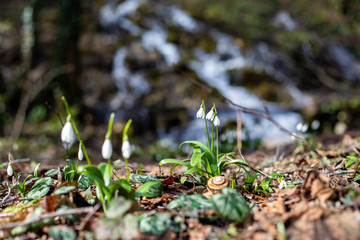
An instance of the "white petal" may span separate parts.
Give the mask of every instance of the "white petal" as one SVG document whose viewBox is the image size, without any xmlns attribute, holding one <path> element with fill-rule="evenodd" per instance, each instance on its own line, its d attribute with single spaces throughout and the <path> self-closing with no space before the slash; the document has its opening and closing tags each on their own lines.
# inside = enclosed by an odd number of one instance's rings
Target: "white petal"
<svg viewBox="0 0 360 240">
<path fill-rule="evenodd" d="M 124 158 L 129 158 L 131 154 L 131 146 L 129 142 L 130 141 L 124 141 L 122 147 L 122 154 Z"/>
<path fill-rule="evenodd" d="M 205 117 L 205 113 L 203 108 L 201 107 L 200 107 L 196 115 L 197 118 L 201 118 L 204 119 Z"/>
<path fill-rule="evenodd" d="M 220 124 L 220 120 L 218 116 L 215 116 L 214 121 L 214 126 L 219 126 Z"/>
<path fill-rule="evenodd" d="M 213 121 L 214 117 L 214 112 L 212 109 L 207 113 L 206 118 L 208 120 Z"/>
<path fill-rule="evenodd" d="M 287 187 L 287 185 L 285 181 L 283 180 L 282 179 L 279 185 L 279 189 L 283 189 Z"/>
<path fill-rule="evenodd" d="M 78 158 L 80 161 L 83 160 L 84 155 L 82 149 L 79 149 L 78 154 Z"/>
<path fill-rule="evenodd" d="M 13 169 L 10 164 L 9 162 L 7 169 L 7 173 L 10 177 L 11 176 L 13 175 Z"/>
<path fill-rule="evenodd" d="M 112 145 L 110 139 L 105 139 L 105 140 L 102 146 L 102 157 L 105 159 L 109 159 L 111 157 L 112 153 Z"/>
<path fill-rule="evenodd" d="M 72 146 L 76 139 L 76 136 L 72 126 L 71 122 L 67 121 L 62 129 L 61 134 L 61 138 L 63 145 L 63 146 L 67 151 Z"/>
</svg>

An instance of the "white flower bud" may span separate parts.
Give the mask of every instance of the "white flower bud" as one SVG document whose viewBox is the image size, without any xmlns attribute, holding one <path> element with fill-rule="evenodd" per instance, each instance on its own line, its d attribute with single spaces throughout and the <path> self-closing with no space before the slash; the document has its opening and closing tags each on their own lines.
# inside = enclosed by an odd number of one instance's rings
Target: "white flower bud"
<svg viewBox="0 0 360 240">
<path fill-rule="evenodd" d="M 129 158 L 131 154 L 131 146 L 129 142 L 130 141 L 124 141 L 122 145 L 122 154 L 124 158 Z"/>
<path fill-rule="evenodd" d="M 76 136 L 71 123 L 70 121 L 67 121 L 63 127 L 61 133 L 61 138 L 63 146 L 65 150 L 69 150 L 70 148 L 76 140 Z"/>
<path fill-rule="evenodd" d="M 201 105 L 198 111 L 197 110 L 196 117 L 198 118 L 200 118 L 204 119 L 205 117 L 205 113 L 203 108 L 202 107 Z"/>
<path fill-rule="evenodd" d="M 215 116 L 214 121 L 214 126 L 219 126 L 220 124 L 220 120 L 218 116 Z"/>
<path fill-rule="evenodd" d="M 214 117 L 214 112 L 212 108 L 207 114 L 206 117 L 207 120 L 213 121 Z"/>
<path fill-rule="evenodd" d="M 105 159 L 109 159 L 112 155 L 112 144 L 110 139 L 105 139 L 105 140 L 102 146 L 102 157 Z"/>
<path fill-rule="evenodd" d="M 78 158 L 80 161 L 83 160 L 84 155 L 82 149 L 80 148 L 78 152 Z"/>
<path fill-rule="evenodd" d="M 279 185 L 279 189 L 285 189 L 287 186 L 286 182 L 283 180 L 282 179 Z"/>
<path fill-rule="evenodd" d="M 7 174 L 10 176 L 14 175 L 13 174 L 13 169 L 11 165 L 10 164 L 9 162 L 7 169 Z"/>
</svg>

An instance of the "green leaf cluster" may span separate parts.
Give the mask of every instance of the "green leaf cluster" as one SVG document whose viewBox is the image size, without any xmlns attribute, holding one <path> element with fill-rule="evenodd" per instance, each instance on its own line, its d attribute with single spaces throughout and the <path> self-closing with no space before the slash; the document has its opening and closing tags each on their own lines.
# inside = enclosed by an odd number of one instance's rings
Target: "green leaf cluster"
<svg viewBox="0 0 360 240">
<path fill-rule="evenodd" d="M 111 200 L 108 205 L 108 210 L 105 215 L 105 217 L 100 217 L 95 233 L 96 239 L 133 239 L 138 231 L 138 221 L 137 217 L 131 214 L 131 213 L 137 209 L 137 205 L 132 201 L 121 196 Z"/>
<path fill-rule="evenodd" d="M 279 173 L 274 172 L 269 175 L 272 177 L 268 177 L 261 181 L 261 186 L 264 191 L 272 193 L 275 191 L 270 187 L 270 185 L 272 181 L 278 179 L 282 179 L 280 180 L 284 179 L 284 174 L 280 173 Z"/>
<path fill-rule="evenodd" d="M 355 171 L 355 175 L 353 181 L 357 181 L 360 180 L 360 174 L 356 174 L 356 172 L 357 172 L 359 168 L 360 162 L 359 158 L 357 158 L 357 157 L 353 155 L 349 155 L 348 157 L 347 155 L 347 159 L 348 159 L 346 163 L 345 162 L 345 167 L 348 168 L 352 165 L 355 164 L 356 164 Z"/>
<path fill-rule="evenodd" d="M 53 179 L 50 177 L 43 177 L 45 178 L 38 179 L 26 195 L 25 197 L 34 199 L 37 198 L 41 198 L 45 196 L 50 190 L 50 185 L 54 183 L 54 179 Z"/>
<path fill-rule="evenodd" d="M 247 217 L 251 210 L 246 201 L 246 200 L 241 197 L 236 190 L 229 188 L 224 188 L 220 194 L 214 194 L 211 199 L 205 198 L 202 194 L 188 195 L 181 195 L 176 199 L 172 200 L 167 207 L 170 210 L 181 212 L 185 212 L 185 216 L 192 217 L 205 217 L 204 213 L 209 210 L 215 209 L 218 216 L 224 219 L 236 222 L 242 222 Z"/>
<path fill-rule="evenodd" d="M 250 167 L 248 163 L 241 159 L 235 159 L 232 157 L 238 153 L 231 152 L 231 153 L 220 154 L 217 156 L 213 153 L 210 150 L 206 145 L 198 141 L 184 141 L 180 146 L 180 147 L 184 144 L 188 144 L 194 150 L 190 158 L 190 159 L 181 160 L 175 159 L 164 159 L 160 161 L 159 165 L 161 166 L 169 163 L 174 164 L 170 170 L 171 174 L 175 168 L 180 165 L 188 167 L 184 174 L 194 174 L 207 175 L 208 178 L 221 175 L 227 165 L 235 164 L 242 168 L 246 170 L 245 166 Z M 246 171 L 248 176 L 250 174 Z"/>
<path fill-rule="evenodd" d="M 97 197 L 102 204 L 105 211 L 106 211 L 106 204 L 112 199 L 117 196 L 123 196 L 127 199 L 134 200 L 135 198 L 135 193 L 131 185 L 127 181 L 123 179 L 119 179 L 112 183 L 113 168 L 111 164 L 102 163 L 97 167 L 92 165 L 84 166 L 82 173 L 83 174 L 89 177 L 96 186 Z"/>
</svg>

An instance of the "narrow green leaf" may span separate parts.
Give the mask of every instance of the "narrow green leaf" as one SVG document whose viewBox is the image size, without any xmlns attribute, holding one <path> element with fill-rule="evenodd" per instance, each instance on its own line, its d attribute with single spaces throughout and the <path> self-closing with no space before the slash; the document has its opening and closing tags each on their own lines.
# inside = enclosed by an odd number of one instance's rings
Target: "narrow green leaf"
<svg viewBox="0 0 360 240">
<path fill-rule="evenodd" d="M 272 188 L 270 187 L 270 183 L 276 178 L 267 178 L 261 181 L 261 186 L 263 190 L 268 192 L 272 193 L 274 192 Z"/>
<path fill-rule="evenodd" d="M 192 168 L 192 166 L 188 163 L 182 160 L 174 159 L 164 159 L 160 161 L 159 164 L 161 166 L 165 164 L 171 163 L 176 164 L 182 165 L 188 167 L 188 168 Z"/>
<path fill-rule="evenodd" d="M 94 183 L 96 183 L 100 184 L 101 187 L 105 187 L 105 183 L 104 182 L 102 173 L 97 167 L 93 166 L 86 166 L 84 167 L 85 171 L 83 171 L 83 174 L 88 176 L 92 179 Z"/>
<path fill-rule="evenodd" d="M 204 144 L 198 141 L 186 141 L 182 143 L 179 146 L 180 149 L 182 145 L 185 144 L 189 144 L 189 145 L 191 148 L 193 144 L 194 145 L 198 147 L 200 147 L 203 152 L 210 152 L 209 148 Z"/>
<path fill-rule="evenodd" d="M 198 152 L 194 152 L 191 157 L 190 160 L 191 167 L 192 166 L 194 166 L 198 164 L 199 161 L 200 163 L 202 156 L 203 158 L 204 153 Z"/>
<path fill-rule="evenodd" d="M 47 171 L 46 171 L 44 175 L 47 176 L 53 176 L 57 175 L 58 171 L 57 169 L 51 169 Z"/>
<path fill-rule="evenodd" d="M 185 175 L 189 175 L 195 173 L 201 173 L 204 171 L 200 169 L 193 167 L 195 168 L 191 168 L 184 172 L 183 174 Z"/>
<path fill-rule="evenodd" d="M 181 176 L 180 183 L 183 184 L 184 184 L 187 179 L 186 175 L 185 177 L 184 175 L 182 178 Z"/>
<path fill-rule="evenodd" d="M 103 175 L 105 186 L 108 186 L 106 187 L 110 186 L 113 172 L 113 168 L 111 164 L 107 164 L 105 168 L 104 177 Z"/>
<path fill-rule="evenodd" d="M 348 161 L 345 163 L 345 167 L 347 168 L 351 165 L 355 163 L 359 163 L 359 159 L 357 157 L 353 156 L 347 156 Z"/>
<path fill-rule="evenodd" d="M 360 174 L 358 174 L 354 177 L 353 181 L 359 181 L 360 179 Z"/>
<path fill-rule="evenodd" d="M 42 163 L 38 163 L 35 168 L 34 171 L 34 175 L 33 173 L 34 177 L 38 177 L 38 170 L 41 164 Z"/>
<path fill-rule="evenodd" d="M 98 168 L 101 172 L 103 177 L 104 173 L 105 175 L 105 171 L 107 164 L 108 163 L 101 163 L 98 165 Z"/>
<path fill-rule="evenodd" d="M 75 170 L 76 169 L 76 165 L 75 164 L 71 159 L 67 159 L 66 161 L 69 162 L 70 165 L 72 170 Z"/>
<path fill-rule="evenodd" d="M 135 192 L 131 185 L 124 179 L 119 179 L 117 182 L 113 183 L 110 187 L 110 192 L 111 196 L 116 196 L 116 195 L 120 196 L 124 196 L 127 199 L 135 201 Z"/>
</svg>

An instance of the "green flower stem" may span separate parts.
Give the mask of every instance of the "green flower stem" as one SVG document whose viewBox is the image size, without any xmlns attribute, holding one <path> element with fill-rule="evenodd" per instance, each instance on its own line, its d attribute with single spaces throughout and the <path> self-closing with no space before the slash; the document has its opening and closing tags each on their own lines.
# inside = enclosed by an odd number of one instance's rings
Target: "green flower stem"
<svg viewBox="0 0 360 240">
<path fill-rule="evenodd" d="M 128 164 L 128 159 L 126 158 L 124 158 L 126 169 L 126 178 L 127 182 L 131 183 L 130 182 L 129 176 L 130 176 Z"/>
<path fill-rule="evenodd" d="M 132 122 L 132 121 L 133 120 L 129 119 L 124 128 L 123 135 L 123 142 L 126 141 L 128 141 L 128 135 L 127 133 L 130 126 Z M 127 182 L 131 183 L 129 178 L 130 174 L 128 164 L 128 159 L 126 158 L 124 158 L 126 169 L 126 178 Z"/>
<path fill-rule="evenodd" d="M 217 142 L 217 147 L 216 158 L 218 164 L 219 161 L 219 137 L 218 130 L 218 126 L 216 126 L 216 130 Z"/>
<path fill-rule="evenodd" d="M 113 123 L 114 121 L 115 113 L 111 113 L 108 126 L 108 130 L 106 134 L 105 139 L 110 139 L 112 134 Z"/>
<path fill-rule="evenodd" d="M 204 117 L 206 129 L 207 138 L 209 150 L 211 146 L 210 147 L 210 142 L 208 130 L 207 121 L 206 117 Z M 204 101 L 203 99 L 202 104 L 203 105 L 201 105 L 204 111 L 205 114 L 206 112 Z"/>
<path fill-rule="evenodd" d="M 106 139 L 111 139 L 113 125 L 115 114 L 116 113 L 111 113 L 109 121 L 108 128 L 105 138 Z M 108 158 L 108 164 L 111 165 L 111 158 Z"/>
<path fill-rule="evenodd" d="M 128 137 L 127 133 L 130 126 L 132 122 L 132 119 L 129 119 L 124 128 L 123 135 L 123 141 L 128 141 Z"/>
<path fill-rule="evenodd" d="M 75 133 L 81 146 L 83 152 L 88 164 L 89 165 L 91 166 L 92 165 L 87 152 L 85 145 L 84 145 L 82 140 L 80 136 L 74 120 L 72 117 L 72 115 L 69 106 L 65 97 L 63 95 L 61 98 L 64 104 L 69 117 Z"/>
<path fill-rule="evenodd" d="M 25 182 L 24 180 L 24 184 L 21 184 L 20 180 L 19 179 L 18 174 L 17 174 L 11 161 L 10 160 L 11 156 L 10 158 L 10 153 L 9 155 L 9 163 L 13 171 L 13 173 L 17 181 L 19 191 L 20 191 L 22 198 L 24 198 L 26 194 L 25 193 Z"/>
<path fill-rule="evenodd" d="M 211 146 L 210 151 L 213 152 L 213 148 L 214 136 L 214 124 L 212 120 L 212 124 L 211 139 Z"/>
<path fill-rule="evenodd" d="M 76 173 L 77 171 L 79 162 L 79 158 L 77 158 L 76 169 Z M 81 149 L 82 147 L 82 143 L 80 141 L 79 145 Z M 78 151 L 79 151 L 79 150 L 78 149 Z"/>
</svg>

